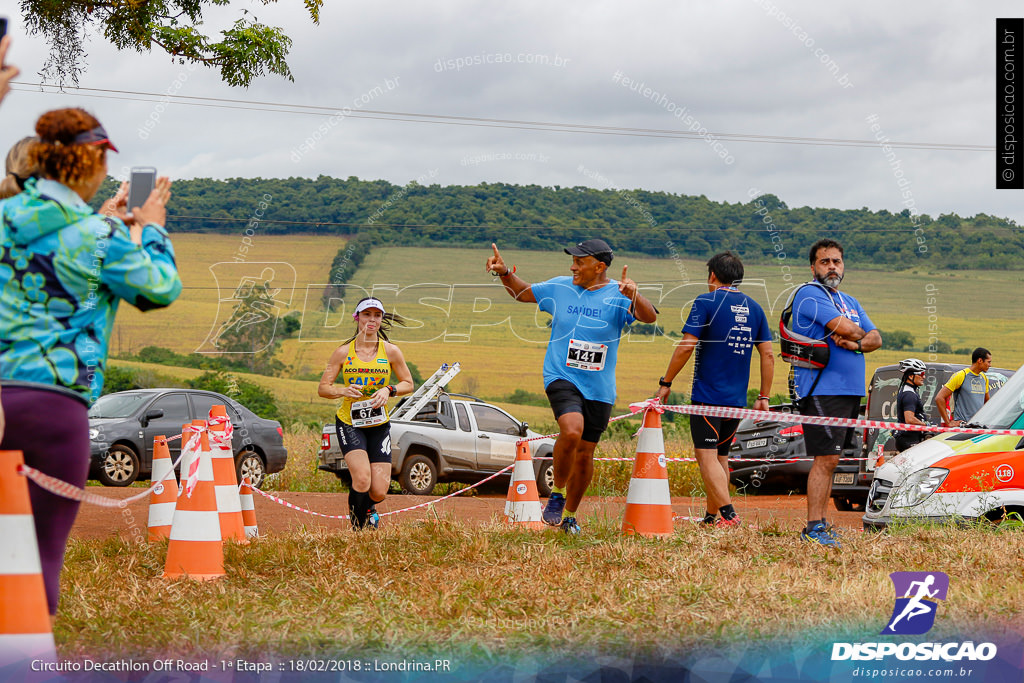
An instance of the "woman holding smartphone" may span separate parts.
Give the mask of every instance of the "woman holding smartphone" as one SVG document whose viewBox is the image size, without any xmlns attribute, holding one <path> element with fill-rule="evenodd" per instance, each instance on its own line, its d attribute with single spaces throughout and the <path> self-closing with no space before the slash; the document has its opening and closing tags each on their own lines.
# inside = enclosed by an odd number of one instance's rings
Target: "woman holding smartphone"
<svg viewBox="0 0 1024 683">
<path fill-rule="evenodd" d="M 81 109 L 64 109 L 43 113 L 36 125 L 37 140 L 28 149 L 28 164 L 37 174 L 24 182 L 24 191 L 0 203 L 0 372 L 3 410 L 7 423 L 0 450 L 21 450 L 28 465 L 79 487 L 86 484 L 91 450 L 87 409 L 102 392 L 109 340 L 120 298 L 144 311 L 169 305 L 182 291 L 172 246 L 163 226 L 171 182 L 164 177 L 127 225 L 124 221 L 124 191 L 105 206 L 108 215 L 99 215 L 88 205 L 107 176 L 106 150 L 117 151 L 103 127 L 93 116 Z M 29 485 L 50 615 L 57 613 L 59 579 L 67 538 L 80 504 Z"/>
<path fill-rule="evenodd" d="M 318 387 L 319 397 L 342 400 L 336 414 L 336 432 L 352 481 L 349 497 L 349 507 L 353 528 L 378 527 L 379 519 L 373 508 L 385 498 L 390 484 L 392 471 L 390 433 L 386 404 L 390 397 L 411 393 L 415 385 L 400 349 L 389 341 L 388 334 L 393 323 L 404 325 L 404 319 L 393 313 L 386 313 L 383 304 L 376 298 L 369 297 L 358 301 L 353 316 L 357 324 L 356 333 L 332 353 Z M 397 384 L 387 384 L 391 374 L 398 378 Z"/>
</svg>

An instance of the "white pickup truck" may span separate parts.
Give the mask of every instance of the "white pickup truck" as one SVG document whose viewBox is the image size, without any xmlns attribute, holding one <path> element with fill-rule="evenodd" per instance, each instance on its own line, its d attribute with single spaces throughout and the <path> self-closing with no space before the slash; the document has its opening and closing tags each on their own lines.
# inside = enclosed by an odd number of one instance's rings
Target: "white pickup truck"
<svg viewBox="0 0 1024 683">
<path fill-rule="evenodd" d="M 406 492 L 429 496 L 437 482 L 454 482 L 474 483 L 514 463 L 516 442 L 521 439 L 540 436 L 501 408 L 471 396 L 440 392 L 410 419 L 392 419 L 390 436 L 392 447 L 392 476 Z M 337 444 L 335 425 L 331 423 L 323 426 L 319 469 L 333 473 L 347 484 L 351 482 L 345 461 Z M 540 497 L 549 496 L 553 483 L 552 459 L 537 459 L 552 456 L 554 441 L 550 438 L 529 442 Z M 501 480 L 508 482 L 506 474 Z"/>
</svg>

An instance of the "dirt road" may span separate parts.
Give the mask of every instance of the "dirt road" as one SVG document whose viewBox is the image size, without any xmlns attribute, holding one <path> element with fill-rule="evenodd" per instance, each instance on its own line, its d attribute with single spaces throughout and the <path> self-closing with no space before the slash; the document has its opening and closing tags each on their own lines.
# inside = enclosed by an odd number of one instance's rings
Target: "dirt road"
<svg viewBox="0 0 1024 683">
<path fill-rule="evenodd" d="M 132 503 L 124 508 L 107 508 L 88 504 L 82 505 L 72 533 L 73 537 L 85 539 L 103 538 L 117 534 L 130 537 L 135 529 L 146 530 L 148 517 L 148 499 Z M 381 524 L 401 524 L 436 514 L 478 524 L 503 519 L 504 495 L 486 494 L 470 497 L 463 495 L 436 503 L 432 512 L 426 507 L 383 516 Z M 801 495 L 769 495 L 739 497 L 734 503 L 745 524 L 757 526 L 770 523 L 796 531 L 803 526 L 806 518 L 806 497 Z M 296 511 L 256 494 L 254 498 L 257 520 L 261 535 L 283 533 L 303 526 L 343 530 L 348 528 L 348 521 L 323 518 Z M 347 515 L 347 495 L 334 493 L 284 493 L 279 496 L 293 505 L 328 515 Z M 584 501 L 580 514 L 581 521 L 594 516 L 621 518 L 625 507 L 625 498 L 591 498 Z M 704 512 L 704 498 L 677 497 L 672 499 L 673 513 L 681 518 L 676 521 L 677 526 L 692 523 L 688 518 L 702 516 Z M 389 498 L 378 508 L 381 513 L 398 511 L 432 501 L 434 497 L 396 495 Z M 830 522 L 841 527 L 861 529 L 861 512 L 836 512 L 830 505 Z M 90 486 L 88 491 L 113 500 L 122 500 L 140 492 L 137 488 L 125 489 Z"/>
</svg>

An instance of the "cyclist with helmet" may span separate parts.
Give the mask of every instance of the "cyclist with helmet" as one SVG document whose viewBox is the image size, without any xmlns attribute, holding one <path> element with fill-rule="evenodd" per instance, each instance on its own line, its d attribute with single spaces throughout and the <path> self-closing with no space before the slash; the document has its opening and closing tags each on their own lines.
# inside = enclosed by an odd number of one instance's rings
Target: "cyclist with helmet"
<svg viewBox="0 0 1024 683">
<path fill-rule="evenodd" d="M 918 393 L 918 388 L 923 385 L 927 369 L 925 363 L 912 357 L 899 362 L 899 367 L 903 374 L 897 393 L 896 404 L 896 417 L 899 422 L 910 424 L 927 425 L 923 402 Z M 894 440 L 897 450 L 901 452 L 919 443 L 929 436 L 926 432 L 908 431 L 895 431 Z"/>
</svg>

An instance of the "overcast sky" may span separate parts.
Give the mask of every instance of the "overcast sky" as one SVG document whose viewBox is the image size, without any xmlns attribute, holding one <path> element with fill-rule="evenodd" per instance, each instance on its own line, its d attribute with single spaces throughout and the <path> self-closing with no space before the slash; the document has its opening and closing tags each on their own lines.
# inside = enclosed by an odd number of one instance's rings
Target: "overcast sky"
<svg viewBox="0 0 1024 683">
<path fill-rule="evenodd" d="M 205 29 L 215 32 L 249 9 L 265 23 L 282 26 L 295 42 L 288 59 L 296 81 L 265 75 L 247 89 L 223 86 L 216 71 L 175 65 L 164 53 L 116 52 L 97 35 L 91 39 L 83 87 L 330 107 L 630 128 L 684 130 L 695 125 L 716 134 L 871 140 L 883 135 L 894 141 L 994 146 L 995 18 L 1022 15 L 1020 2 L 793 2 L 782 0 L 730 0 L 719 2 L 420 2 L 346 3 L 328 0 L 319 26 L 313 26 L 298 0 L 280 0 L 276 8 L 239 0 L 211 15 Z M 175 178 L 354 176 L 403 184 L 418 177 L 444 185 L 487 182 L 659 190 L 745 203 L 755 190 L 775 193 L 791 206 L 902 210 L 910 200 L 921 213 L 991 214 L 1024 222 L 1024 192 L 995 190 L 994 151 L 896 149 L 887 159 L 881 148 L 747 142 L 730 139 L 675 139 L 395 121 L 190 106 L 36 92 L 14 91 L 3 105 L 2 149 L 29 132 L 41 111 L 79 105 L 97 114 L 122 152 L 110 159 L 111 173 L 132 165 L 152 165 Z M 49 48 L 40 37 L 27 37 L 22 19 L 12 13 L 13 60 L 22 70 L 21 82 L 35 83 Z"/>
</svg>

